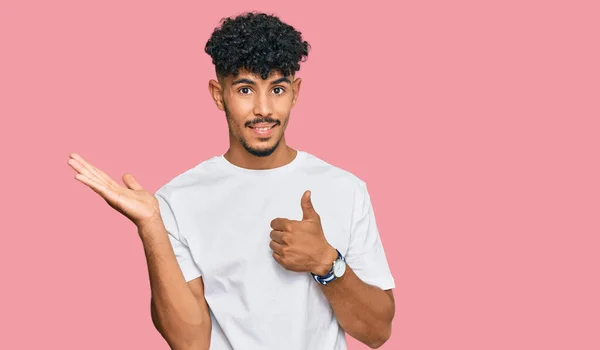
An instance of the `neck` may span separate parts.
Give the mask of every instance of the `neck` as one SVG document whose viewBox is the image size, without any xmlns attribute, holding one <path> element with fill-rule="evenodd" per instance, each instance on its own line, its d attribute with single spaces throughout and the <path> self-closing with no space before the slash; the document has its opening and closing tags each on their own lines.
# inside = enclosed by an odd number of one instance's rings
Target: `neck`
<svg viewBox="0 0 600 350">
<path fill-rule="evenodd" d="M 262 157 L 258 157 L 249 153 L 239 142 L 235 141 L 231 143 L 229 149 L 224 155 L 225 159 L 236 166 L 243 168 L 255 170 L 260 170 L 277 168 L 289 164 L 296 156 L 298 152 L 287 145 L 283 137 L 276 149 L 268 156 Z"/>
</svg>

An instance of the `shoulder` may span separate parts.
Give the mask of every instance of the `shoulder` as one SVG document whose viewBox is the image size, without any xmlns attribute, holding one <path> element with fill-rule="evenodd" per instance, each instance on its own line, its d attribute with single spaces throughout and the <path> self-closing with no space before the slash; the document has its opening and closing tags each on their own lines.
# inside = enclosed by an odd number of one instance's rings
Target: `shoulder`
<svg viewBox="0 0 600 350">
<path fill-rule="evenodd" d="M 319 157 L 310 153 L 305 152 L 305 161 L 302 170 L 306 176 L 315 177 L 333 187 L 346 191 L 354 191 L 366 187 L 366 182 L 358 176 L 352 172 L 339 166 L 335 165 L 330 162 L 326 161 Z"/>
<path fill-rule="evenodd" d="M 199 188 L 218 180 L 218 173 L 222 178 L 222 172 L 217 171 L 220 165 L 220 158 L 217 156 L 207 159 L 177 175 L 167 182 L 162 185 L 156 192 L 155 195 L 158 196 L 167 201 L 174 199 L 186 193 L 192 192 Z"/>
</svg>

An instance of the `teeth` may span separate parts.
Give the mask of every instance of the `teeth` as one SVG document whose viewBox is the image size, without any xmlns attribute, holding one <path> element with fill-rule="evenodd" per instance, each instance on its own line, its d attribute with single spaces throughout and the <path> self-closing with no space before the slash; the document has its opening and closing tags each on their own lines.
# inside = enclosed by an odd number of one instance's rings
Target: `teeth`
<svg viewBox="0 0 600 350">
<path fill-rule="evenodd" d="M 261 132 L 263 132 L 268 130 L 271 128 L 257 128 L 255 129 Z"/>
</svg>

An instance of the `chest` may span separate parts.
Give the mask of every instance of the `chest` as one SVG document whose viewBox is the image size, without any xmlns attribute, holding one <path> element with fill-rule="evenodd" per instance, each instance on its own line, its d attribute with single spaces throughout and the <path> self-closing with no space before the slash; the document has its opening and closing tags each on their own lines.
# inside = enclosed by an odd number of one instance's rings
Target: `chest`
<svg viewBox="0 0 600 350">
<path fill-rule="evenodd" d="M 269 246 L 271 229 L 270 222 L 276 218 L 302 220 L 301 197 L 306 190 L 311 190 L 312 205 L 320 216 L 324 233 L 328 242 L 345 255 L 350 239 L 350 226 L 352 211 L 352 193 L 334 186 L 317 182 L 307 178 L 302 180 L 284 181 L 273 184 L 266 181 L 246 182 L 233 186 L 213 187 L 193 198 L 186 214 L 186 220 L 181 222 L 180 230 L 184 232 L 194 260 L 202 272 L 205 284 L 213 282 L 242 283 L 248 279 L 279 279 L 279 282 L 292 283 L 299 277 L 298 273 L 283 271 L 272 258 L 272 251 Z"/>
</svg>

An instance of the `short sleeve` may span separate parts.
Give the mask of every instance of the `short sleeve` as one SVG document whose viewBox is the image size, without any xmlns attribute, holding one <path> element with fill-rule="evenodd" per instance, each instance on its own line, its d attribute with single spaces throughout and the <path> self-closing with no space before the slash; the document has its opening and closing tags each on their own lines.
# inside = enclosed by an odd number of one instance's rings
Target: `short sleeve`
<svg viewBox="0 0 600 350">
<path fill-rule="evenodd" d="M 160 212 L 163 222 L 168 233 L 169 239 L 174 251 L 177 260 L 186 282 L 190 281 L 201 276 L 201 272 L 193 259 L 188 245 L 184 243 L 185 240 L 181 239 L 178 224 L 172 209 L 165 197 L 158 193 L 155 196 L 159 203 Z"/>
<path fill-rule="evenodd" d="M 350 267 L 361 280 L 366 283 L 380 288 L 384 290 L 395 288 L 395 282 L 390 270 L 386 257 L 382 242 L 379 234 L 370 197 L 365 183 L 361 181 L 355 193 L 349 247 L 345 257 L 347 263 Z"/>
</svg>

